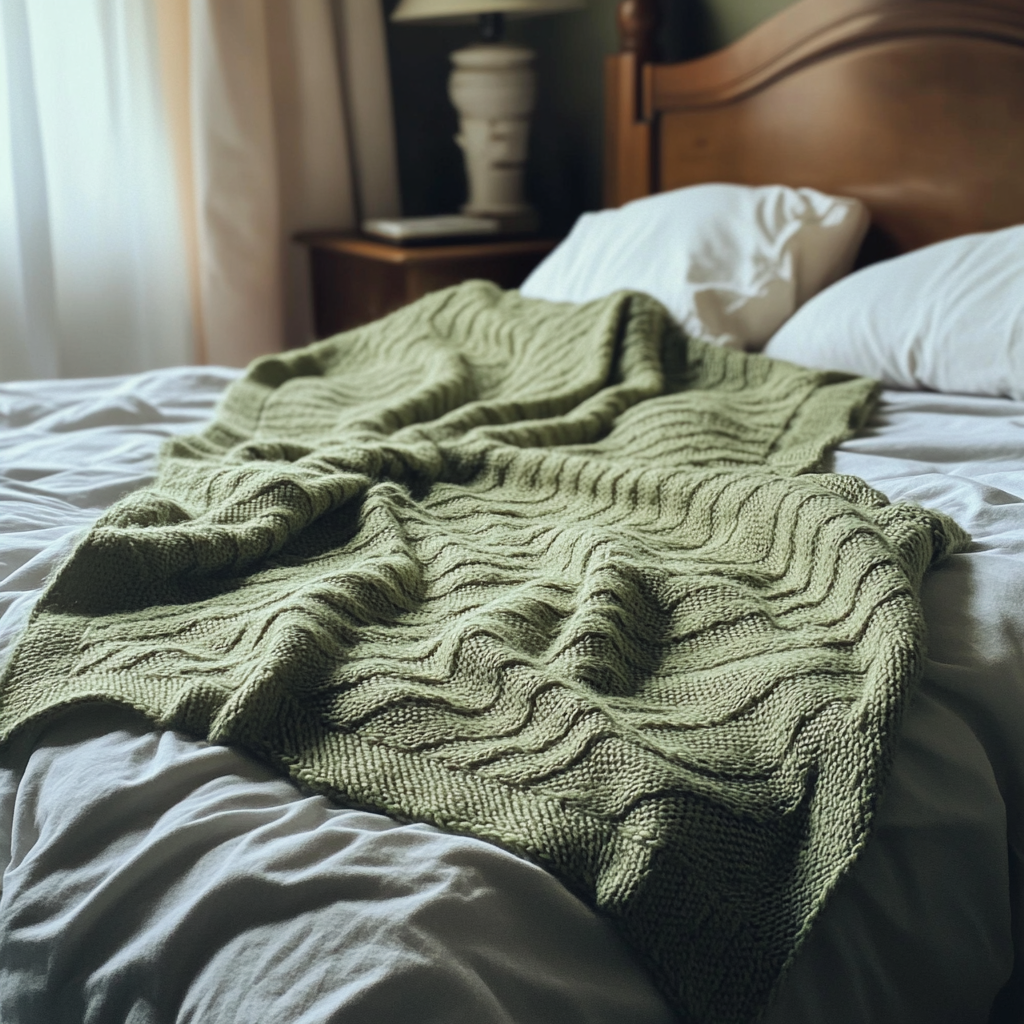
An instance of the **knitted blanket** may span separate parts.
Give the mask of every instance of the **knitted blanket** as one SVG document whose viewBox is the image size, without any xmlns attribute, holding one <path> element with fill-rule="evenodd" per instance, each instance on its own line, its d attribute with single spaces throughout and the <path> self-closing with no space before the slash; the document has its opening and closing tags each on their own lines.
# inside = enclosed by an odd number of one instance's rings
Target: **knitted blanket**
<svg viewBox="0 0 1024 1024">
<path fill-rule="evenodd" d="M 161 726 L 244 747 L 313 792 L 495 842 L 543 865 L 616 924 L 686 1022 L 740 1022 L 760 1014 L 819 909 L 864 844 L 905 698 L 922 664 L 923 623 L 916 594 L 927 566 L 966 540 L 951 521 L 913 505 L 891 505 L 857 479 L 817 472 L 828 449 L 863 423 L 873 401 L 873 385 L 686 340 L 654 300 L 626 293 L 580 307 L 531 301 L 478 281 L 432 295 L 379 322 L 299 351 L 261 359 L 231 388 L 207 431 L 166 445 L 155 485 L 125 498 L 99 521 L 46 591 L 0 684 L 0 739 L 82 701 L 127 704 Z"/>
</svg>

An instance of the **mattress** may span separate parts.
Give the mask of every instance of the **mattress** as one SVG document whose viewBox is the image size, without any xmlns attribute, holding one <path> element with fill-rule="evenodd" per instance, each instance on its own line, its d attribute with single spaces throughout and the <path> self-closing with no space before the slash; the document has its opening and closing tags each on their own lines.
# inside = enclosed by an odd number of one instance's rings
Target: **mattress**
<svg viewBox="0 0 1024 1024">
<path fill-rule="evenodd" d="M 153 730 L 124 711 L 96 707 L 54 722 L 35 743 L 16 742 L 0 756 L 0 1021 L 219 1021 L 671 1021 L 672 1014 L 610 926 L 538 867 L 485 843 L 343 807 L 300 792 L 236 750 Z M 996 997 L 1009 1006 L 1019 937 L 1024 765 L 1024 465 L 1024 402 L 887 390 L 868 430 L 839 448 L 833 469 L 863 478 L 893 499 L 910 499 L 951 514 L 974 538 L 972 549 L 927 575 L 922 595 L 931 637 L 925 677 L 907 712 L 893 770 L 868 848 L 827 907 L 787 974 L 768 1021 L 987 1021 Z M 202 426 L 234 371 L 188 368 L 114 379 L 0 385 L 0 657 L 10 648 L 49 575 L 105 506 L 150 480 L 161 440 Z"/>
</svg>

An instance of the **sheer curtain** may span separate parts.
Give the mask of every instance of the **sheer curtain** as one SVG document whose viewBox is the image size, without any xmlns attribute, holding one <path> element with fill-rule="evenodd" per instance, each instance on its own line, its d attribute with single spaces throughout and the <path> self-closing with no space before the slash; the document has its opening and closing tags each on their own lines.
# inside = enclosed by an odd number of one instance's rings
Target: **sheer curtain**
<svg viewBox="0 0 1024 1024">
<path fill-rule="evenodd" d="M 5 378 L 67 376 L 122 372 L 191 360 L 193 342 L 181 232 L 159 81 L 153 74 L 156 53 L 150 6 L 133 0 L 119 3 L 0 0 L 0 323 L 0 376 Z"/>
<path fill-rule="evenodd" d="M 242 365 L 254 356 L 308 340 L 308 286 L 303 253 L 288 240 L 297 229 L 353 226 L 358 216 L 398 212 L 398 189 L 383 22 L 378 0 L 0 0 L 0 379 L 121 373 L 196 360 Z"/>
</svg>

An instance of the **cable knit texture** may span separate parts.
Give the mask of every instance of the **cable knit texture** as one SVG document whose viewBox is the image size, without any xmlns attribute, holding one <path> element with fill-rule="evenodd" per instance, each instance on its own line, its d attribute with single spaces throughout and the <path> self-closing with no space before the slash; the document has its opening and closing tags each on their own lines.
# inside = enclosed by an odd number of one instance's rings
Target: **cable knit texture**
<svg viewBox="0 0 1024 1024">
<path fill-rule="evenodd" d="M 830 447 L 861 425 L 874 400 L 872 384 L 685 340 L 654 299 L 624 293 L 580 307 L 533 301 L 477 281 L 430 296 L 379 322 L 308 348 L 258 360 L 228 394 L 205 433 L 168 443 L 155 485 L 125 498 L 99 521 L 43 596 L 0 687 L 2 737 L 76 702 L 105 700 L 136 707 L 157 725 L 248 748 L 311 791 L 496 842 L 544 865 L 616 924 L 686 1022 L 738 1022 L 757 1018 L 821 905 L 864 844 L 904 699 L 922 664 L 923 624 L 917 594 L 926 567 L 967 540 L 949 519 L 909 504 L 891 505 L 859 480 L 816 471 Z"/>
</svg>

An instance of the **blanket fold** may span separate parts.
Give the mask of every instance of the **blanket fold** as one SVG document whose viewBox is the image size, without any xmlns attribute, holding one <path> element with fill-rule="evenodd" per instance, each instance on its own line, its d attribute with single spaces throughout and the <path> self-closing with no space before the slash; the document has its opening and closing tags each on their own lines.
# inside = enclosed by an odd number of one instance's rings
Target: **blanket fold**
<svg viewBox="0 0 1024 1024">
<path fill-rule="evenodd" d="M 579 307 L 532 301 L 475 281 L 428 297 L 379 322 L 298 351 L 258 360 L 229 391 L 208 430 L 167 444 L 155 485 L 125 498 L 100 520 L 45 592 L 0 684 L 0 739 L 84 701 L 118 702 L 146 714 L 155 725 L 245 747 L 306 787 L 342 801 L 485 838 L 541 863 L 618 925 L 685 1022 L 740 1022 L 759 1015 L 823 903 L 863 846 L 889 761 L 902 706 L 922 666 L 924 630 L 917 594 L 924 571 L 968 540 L 948 518 L 909 504 L 890 505 L 860 480 L 819 472 L 830 448 L 864 424 L 875 397 L 873 384 L 688 341 L 653 299 L 625 293 Z"/>
</svg>

